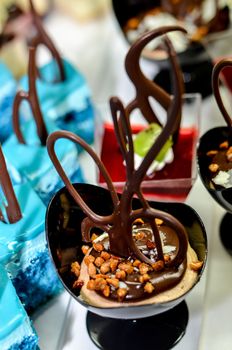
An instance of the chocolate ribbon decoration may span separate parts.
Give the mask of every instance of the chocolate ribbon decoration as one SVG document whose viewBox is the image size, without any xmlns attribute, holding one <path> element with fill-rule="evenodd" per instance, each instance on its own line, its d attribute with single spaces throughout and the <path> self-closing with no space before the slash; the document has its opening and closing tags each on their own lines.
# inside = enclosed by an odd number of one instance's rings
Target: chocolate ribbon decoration
<svg viewBox="0 0 232 350">
<path fill-rule="evenodd" d="M 232 121 L 230 116 L 227 111 L 223 102 L 222 99 L 219 88 L 219 83 L 220 79 L 219 77 L 222 70 L 227 67 L 232 67 L 232 59 L 230 58 L 226 58 L 219 61 L 214 65 L 212 73 L 212 89 L 218 106 L 229 128 L 231 128 L 232 126 Z"/>
<path fill-rule="evenodd" d="M 15 223 L 21 219 L 22 218 L 22 214 L 16 197 L 14 191 L 10 177 L 7 168 L 4 156 L 2 150 L 2 149 L 0 145 L 0 183 L 7 201 L 5 208 L 8 219 L 10 223 Z M 0 212 L 0 220 L 3 221 L 4 217 L 2 212 Z"/>
<path fill-rule="evenodd" d="M 56 48 L 52 41 L 44 29 L 40 18 L 37 12 L 36 11 L 32 0 L 30 0 L 30 7 L 33 19 L 34 24 L 37 30 L 37 34 L 32 41 L 30 44 L 36 48 L 41 44 L 45 46 L 50 51 L 58 66 L 60 75 L 60 80 L 63 81 L 65 80 L 65 75 L 63 63 L 59 53 Z"/>
<path fill-rule="evenodd" d="M 14 131 L 20 143 L 26 144 L 25 140 L 20 127 L 20 120 L 19 111 L 20 105 L 23 100 L 26 100 L 29 104 L 32 111 L 32 114 L 36 124 L 37 129 L 37 133 L 42 145 L 46 145 L 46 141 L 48 134 L 45 123 L 43 119 L 42 113 L 40 107 L 36 89 L 36 75 L 35 52 L 35 47 L 29 47 L 29 65 L 28 72 L 29 86 L 28 93 L 22 90 L 18 91 L 15 97 L 13 107 L 13 125 Z"/>
<path fill-rule="evenodd" d="M 171 102 L 171 96 L 167 92 L 145 76 L 141 70 L 139 61 L 143 50 L 148 43 L 159 36 L 174 31 L 180 31 L 184 33 L 187 33 L 185 29 L 179 26 L 165 26 L 146 33 L 139 38 L 131 47 L 128 52 L 125 61 L 125 65 L 128 76 L 134 85 L 136 90 L 136 95 L 134 100 L 130 102 L 126 108 L 126 111 L 130 114 L 135 108 L 139 108 L 147 122 L 150 123 L 155 122 L 161 125 L 161 123 L 155 114 L 149 102 L 149 97 L 152 97 L 159 102 L 162 107 L 167 111 Z M 174 71 L 178 72 L 178 77 L 179 87 L 183 93 L 184 88 L 183 79 L 177 59 L 175 51 L 169 39 L 165 37 L 164 43 L 169 55 L 170 62 Z M 177 120 L 176 128 L 173 132 L 177 131 L 179 127 L 179 123 Z M 181 114 L 181 109 L 178 115 L 178 119 L 180 122 Z"/>
<path fill-rule="evenodd" d="M 73 198 L 87 216 L 82 222 L 82 234 L 84 241 L 90 241 L 90 232 L 92 228 L 97 227 L 101 228 L 108 233 L 109 237 L 110 250 L 115 254 L 126 257 L 131 256 L 135 256 L 143 261 L 147 263 L 153 263 L 139 249 L 134 242 L 132 234 L 132 225 L 137 218 L 145 218 L 149 223 L 152 229 L 157 249 L 157 259 L 164 261 L 161 240 L 155 218 L 162 219 L 168 225 L 174 229 L 180 242 L 178 251 L 174 259 L 168 262 L 165 262 L 165 266 L 171 267 L 175 267 L 182 263 L 186 256 L 187 246 L 187 239 L 185 230 L 181 223 L 172 216 L 170 214 L 151 208 L 143 196 L 140 186 L 147 170 L 162 146 L 166 141 L 175 124 L 176 113 L 178 112 L 181 99 L 181 94 L 178 88 L 177 94 L 171 103 L 168 113 L 167 122 L 161 133 L 149 151 L 138 169 L 134 171 L 134 155 L 131 131 L 128 115 L 119 99 L 115 97 L 111 98 L 110 104 L 116 135 L 126 163 L 127 174 L 126 181 L 123 191 L 119 199 L 111 179 L 104 165 L 94 151 L 80 138 L 76 135 L 67 131 L 57 131 L 50 134 L 47 140 L 47 146 L 49 155 L 55 167 Z M 82 146 L 93 159 L 101 172 L 106 182 L 112 199 L 113 207 L 113 212 L 111 215 L 101 216 L 93 212 L 76 191 L 64 171 L 57 157 L 54 149 L 56 141 L 61 138 L 65 138 L 75 142 Z M 132 210 L 132 199 L 136 193 L 141 203 L 142 209 Z M 175 87 L 178 87 L 177 80 L 177 76 L 175 76 Z M 125 144 L 125 138 L 128 142 L 128 150 Z M 118 122 L 120 118 L 121 126 Z"/>
</svg>

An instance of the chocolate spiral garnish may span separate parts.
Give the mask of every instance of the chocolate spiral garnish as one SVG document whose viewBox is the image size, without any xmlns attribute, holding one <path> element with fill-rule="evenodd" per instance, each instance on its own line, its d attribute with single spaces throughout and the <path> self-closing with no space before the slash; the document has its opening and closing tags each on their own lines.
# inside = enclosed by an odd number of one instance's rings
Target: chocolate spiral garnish
<svg viewBox="0 0 232 350">
<path fill-rule="evenodd" d="M 161 125 L 161 123 L 150 104 L 149 97 L 153 97 L 165 110 L 168 110 L 172 97 L 163 89 L 154 82 L 148 79 L 141 70 L 140 65 L 140 60 L 143 50 L 148 43 L 159 36 L 174 31 L 179 31 L 186 33 L 185 29 L 179 26 L 165 26 L 146 33 L 139 38 L 130 48 L 126 57 L 125 64 L 126 70 L 128 75 L 135 87 L 136 93 L 134 100 L 129 103 L 126 109 L 129 114 L 136 108 L 140 109 L 144 117 L 147 121 L 149 123 L 155 122 Z M 176 56 L 176 54 L 170 40 L 166 37 L 164 41 L 165 47 L 166 47 L 172 68 L 177 74 L 179 84 L 182 94 L 184 89 L 183 78 Z M 181 119 L 181 111 L 177 118 Z M 179 124 L 177 121 L 176 127 L 178 130 Z"/>
<path fill-rule="evenodd" d="M 13 125 L 14 131 L 17 137 L 19 142 L 25 144 L 26 142 L 22 133 L 20 125 L 20 119 L 19 110 L 21 102 L 25 100 L 29 103 L 32 113 L 32 115 L 35 121 L 37 129 L 37 133 L 42 145 L 46 145 L 46 141 L 48 134 L 45 123 L 43 119 L 42 113 L 40 107 L 36 89 L 36 75 L 35 52 L 35 48 L 30 46 L 29 51 L 29 65 L 28 69 L 29 87 L 28 92 L 22 90 L 18 91 L 16 95 L 14 100 L 13 111 Z"/>
<path fill-rule="evenodd" d="M 7 201 L 5 208 L 8 219 L 10 223 L 15 223 L 18 221 L 22 218 L 22 214 L 16 197 L 14 191 L 10 177 L 7 168 L 4 156 L 2 150 L 1 146 L 0 145 L 0 180 L 1 186 Z M 4 221 L 4 217 L 2 211 L 0 214 L 0 220 Z"/>
<path fill-rule="evenodd" d="M 220 74 L 223 69 L 227 67 L 232 67 L 232 59 L 230 58 L 226 58 L 219 61 L 214 65 L 212 73 L 212 89 L 218 106 L 227 124 L 231 129 L 232 125 L 232 121 L 230 116 L 227 111 L 223 102 L 222 99 L 219 88 Z"/>
<path fill-rule="evenodd" d="M 58 66 L 60 75 L 60 80 L 63 81 L 65 80 L 65 75 L 64 68 L 61 56 L 60 55 L 52 41 L 44 29 L 43 25 L 39 16 L 35 9 L 34 5 L 32 0 L 30 0 L 30 7 L 33 19 L 34 24 L 37 30 L 37 34 L 33 39 L 31 43 L 31 45 L 37 48 L 40 44 L 45 46 L 50 51 Z"/>
</svg>

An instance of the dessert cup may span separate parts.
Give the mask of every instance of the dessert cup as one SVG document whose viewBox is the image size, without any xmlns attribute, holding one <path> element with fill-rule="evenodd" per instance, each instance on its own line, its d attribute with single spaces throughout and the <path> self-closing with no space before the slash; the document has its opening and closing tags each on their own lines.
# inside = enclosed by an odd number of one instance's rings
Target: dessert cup
<svg viewBox="0 0 232 350">
<path fill-rule="evenodd" d="M 187 94 L 183 95 L 182 113 L 182 117 L 179 136 L 177 142 L 174 146 L 174 161 L 170 164 L 166 164 L 162 170 L 156 172 L 155 176 L 146 178 L 141 184 L 144 195 L 150 199 L 165 201 L 185 201 L 197 177 L 196 158 L 196 148 L 200 125 L 201 103 L 201 98 L 200 94 L 195 93 L 193 94 Z M 116 140 L 113 124 L 106 121 L 101 152 L 101 159 L 108 171 L 118 192 L 121 192 L 125 183 L 126 170 L 120 150 Z M 145 127 L 144 120 L 137 114 L 134 119 L 132 118 L 132 131 L 136 133 Z M 106 186 L 105 182 L 101 174 L 99 174 L 99 185 Z M 160 107 L 159 113 L 161 119 L 165 117 L 165 111 Z"/>
<path fill-rule="evenodd" d="M 199 39 L 187 42 L 184 39 L 184 45 L 179 45 L 183 38 L 178 37 L 173 40 L 177 42 L 179 48 L 178 50 L 178 56 L 183 73 L 186 78 L 185 81 L 185 89 L 187 93 L 200 92 L 203 98 L 209 96 L 212 92 L 210 81 L 213 65 L 211 57 L 206 49 L 205 44 Z M 126 32 L 126 24 L 128 20 L 138 17 L 139 18 L 147 11 L 160 7 L 160 1 L 145 0 L 147 1 L 138 0 L 134 1 L 128 0 L 122 3 L 115 0 L 113 3 L 113 7 L 116 19 L 126 40 L 130 44 Z M 155 62 L 159 69 L 159 73 L 153 77 L 154 81 L 156 82 L 167 91 L 170 92 L 170 81 L 171 71 L 168 62 L 165 58 L 164 50 L 147 50 L 144 54 L 144 58 Z M 176 21 L 174 17 L 171 21 L 165 19 L 156 24 L 156 26 L 169 25 L 178 25 L 185 26 L 189 22 L 189 18 L 186 22 L 182 21 Z M 192 30 L 192 24 L 188 27 Z M 201 79 L 204 74 L 205 79 Z M 151 30 L 151 26 L 147 31 Z"/>
<path fill-rule="evenodd" d="M 58 274 L 65 288 L 75 300 L 88 309 L 87 324 L 88 330 L 92 340 L 101 348 L 107 348 L 105 343 L 106 339 L 111 339 L 111 344 L 109 348 L 115 349 L 118 342 L 117 338 L 118 334 L 114 331 L 124 327 L 129 327 L 130 337 L 130 341 L 135 336 L 132 348 L 139 349 L 138 345 L 141 346 L 141 330 L 145 327 L 149 327 L 149 333 L 146 340 L 146 345 L 154 343 L 160 344 L 159 349 L 170 349 L 184 334 L 188 319 L 188 311 L 184 299 L 187 293 L 191 292 L 191 289 L 185 294 L 180 297 L 167 302 L 137 306 L 110 308 L 103 308 L 91 306 L 82 300 L 79 294 L 74 294 L 68 266 L 75 260 L 80 259 L 82 253 L 81 250 L 82 243 L 80 231 L 82 222 L 84 215 L 81 209 L 72 198 L 66 187 L 58 191 L 51 201 L 47 209 L 46 218 L 46 231 L 48 244 L 52 259 Z M 201 277 L 205 265 L 207 253 L 207 240 L 205 230 L 200 218 L 193 209 L 183 203 L 170 203 L 154 202 L 152 201 L 148 203 L 161 211 L 166 211 L 174 216 L 183 224 L 186 229 L 190 243 L 196 252 L 199 260 L 204 262 L 202 269 L 199 273 L 197 281 L 192 288 L 197 284 Z M 83 199 L 91 209 L 100 215 L 106 215 L 110 213 L 112 209 L 112 200 L 108 190 L 97 186 L 85 184 L 74 184 L 74 186 Z M 69 222 L 65 229 L 63 227 L 63 210 L 60 199 L 64 194 L 68 200 L 68 212 Z M 133 198 L 133 208 L 139 208 L 141 204 L 138 199 Z M 129 348 L 129 339 L 126 342 Z M 60 256 L 64 257 L 61 262 Z"/>
<path fill-rule="evenodd" d="M 232 224 L 232 190 L 231 183 L 230 180 L 228 184 L 221 182 L 217 184 L 213 179 L 222 169 L 225 175 L 229 168 L 225 170 L 221 168 L 222 164 L 218 161 L 214 160 L 212 152 L 226 152 L 227 147 L 229 149 L 231 145 L 231 118 L 226 110 L 221 97 L 219 87 L 219 75 L 225 68 L 231 70 L 232 64 L 232 60 L 228 58 L 219 61 L 215 64 L 212 76 L 213 91 L 220 111 L 226 122 L 227 126 L 220 126 L 209 130 L 200 138 L 197 150 L 197 156 L 198 170 L 203 184 L 214 200 L 226 210 L 227 212 L 222 219 L 219 231 L 221 240 L 226 250 L 232 255 L 232 239 L 228 233 L 228 229 Z M 213 163 L 219 164 L 215 172 L 210 168 Z M 230 157 L 226 154 L 225 156 L 227 164 L 230 164 Z M 228 146 L 223 148 L 226 142 Z"/>
</svg>

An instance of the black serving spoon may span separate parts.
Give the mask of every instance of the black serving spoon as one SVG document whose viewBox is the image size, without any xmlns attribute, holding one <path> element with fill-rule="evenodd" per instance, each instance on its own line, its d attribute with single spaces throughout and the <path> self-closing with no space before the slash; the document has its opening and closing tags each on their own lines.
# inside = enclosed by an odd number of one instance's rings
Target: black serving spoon
<svg viewBox="0 0 232 350">
<path fill-rule="evenodd" d="M 216 185 L 212 180 L 212 173 L 209 168 L 212 161 L 208 152 L 219 149 L 219 145 L 227 141 L 230 147 L 232 144 L 232 120 L 225 107 L 222 100 L 219 89 L 219 77 L 220 73 L 224 68 L 232 67 L 232 59 L 227 58 L 219 61 L 214 67 L 212 74 L 212 86 L 215 98 L 221 113 L 224 118 L 227 125 L 225 126 L 216 127 L 207 131 L 200 139 L 197 151 L 197 156 L 198 168 L 201 179 L 205 187 L 213 198 L 218 203 L 227 211 L 222 220 L 220 226 L 220 235 L 222 243 L 228 252 L 232 255 L 232 238 L 228 231 L 231 227 L 232 223 L 232 186 L 228 188 Z"/>
</svg>

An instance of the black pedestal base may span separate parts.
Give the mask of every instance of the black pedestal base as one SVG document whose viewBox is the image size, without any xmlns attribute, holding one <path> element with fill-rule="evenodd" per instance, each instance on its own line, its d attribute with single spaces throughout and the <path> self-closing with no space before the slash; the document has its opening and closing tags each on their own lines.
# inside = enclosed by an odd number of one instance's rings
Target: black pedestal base
<svg viewBox="0 0 232 350">
<path fill-rule="evenodd" d="M 232 255 L 232 214 L 228 213 L 226 213 L 222 219 L 221 223 L 220 224 L 220 237 L 223 245 L 229 254 Z"/>
<path fill-rule="evenodd" d="M 185 300 L 178 305 L 170 310 L 160 314 L 151 317 L 132 320 L 126 320 L 107 318 L 99 316 L 90 312 L 87 315 L 87 327 L 90 338 L 99 349 L 106 350 L 136 350 L 147 349 L 168 350 L 178 343 L 185 333 L 188 321 L 188 309 Z"/>
</svg>

